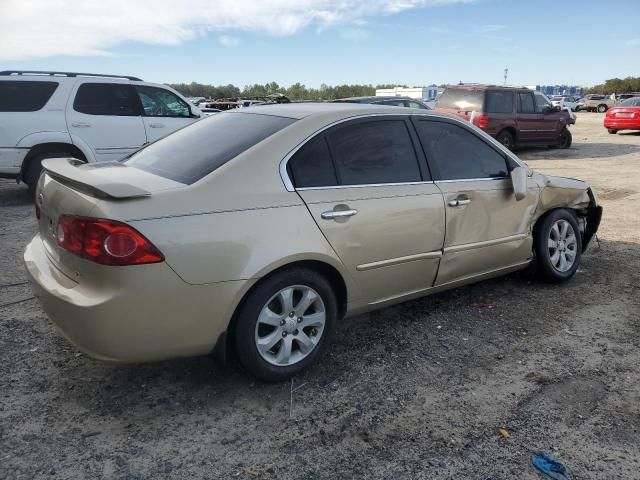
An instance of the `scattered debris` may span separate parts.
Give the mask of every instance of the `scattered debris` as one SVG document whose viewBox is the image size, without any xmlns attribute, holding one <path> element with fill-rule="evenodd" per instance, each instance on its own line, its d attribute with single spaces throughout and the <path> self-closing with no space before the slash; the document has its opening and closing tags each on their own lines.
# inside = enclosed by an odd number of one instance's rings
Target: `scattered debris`
<svg viewBox="0 0 640 480">
<path fill-rule="evenodd" d="M 500 434 L 503 438 L 507 439 L 511 437 L 510 433 L 504 428 L 500 427 L 498 430 Z"/>
<path fill-rule="evenodd" d="M 469 306 L 475 308 L 490 308 L 488 309 L 496 308 L 497 306 L 497 304 L 493 303 L 473 303 Z"/>
<path fill-rule="evenodd" d="M 531 461 L 534 467 L 542 473 L 555 480 L 572 480 L 566 467 L 553 456 L 544 452 L 538 452 L 536 453 L 532 453 L 531 457 Z"/>
</svg>

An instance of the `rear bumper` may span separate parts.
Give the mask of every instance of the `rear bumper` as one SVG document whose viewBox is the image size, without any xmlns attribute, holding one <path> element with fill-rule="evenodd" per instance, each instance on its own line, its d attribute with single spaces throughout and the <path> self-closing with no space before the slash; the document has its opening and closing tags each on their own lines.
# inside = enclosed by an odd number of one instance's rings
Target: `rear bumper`
<svg viewBox="0 0 640 480">
<path fill-rule="evenodd" d="M 605 117 L 604 124 L 604 128 L 621 129 L 627 129 L 640 130 L 640 119 L 614 119 L 610 117 Z"/>
<path fill-rule="evenodd" d="M 166 263 L 129 267 L 107 267 L 113 276 L 106 281 L 98 282 L 82 279 L 78 282 L 65 275 L 54 265 L 39 234 L 28 245 L 24 254 L 25 264 L 34 293 L 49 317 L 63 335 L 81 350 L 91 356 L 102 360 L 118 362 L 136 362 L 160 360 L 169 358 L 207 354 L 212 351 L 218 339 L 226 330 L 236 305 L 250 282 L 245 281 L 223 282 L 206 285 L 190 285 L 181 280 Z"/>
<path fill-rule="evenodd" d="M 0 147 L 0 178 L 16 178 L 19 176 L 24 158 L 28 152 L 28 149 L 20 148 L 4 148 Z"/>
</svg>

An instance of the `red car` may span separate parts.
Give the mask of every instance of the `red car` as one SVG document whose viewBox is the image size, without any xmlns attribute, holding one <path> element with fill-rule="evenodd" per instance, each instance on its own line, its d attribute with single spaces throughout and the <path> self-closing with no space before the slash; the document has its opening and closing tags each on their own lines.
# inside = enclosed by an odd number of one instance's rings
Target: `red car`
<svg viewBox="0 0 640 480">
<path fill-rule="evenodd" d="M 610 134 L 615 134 L 620 130 L 640 130 L 640 97 L 634 97 L 623 101 L 618 105 L 607 110 L 604 120 L 604 126 Z"/>
</svg>

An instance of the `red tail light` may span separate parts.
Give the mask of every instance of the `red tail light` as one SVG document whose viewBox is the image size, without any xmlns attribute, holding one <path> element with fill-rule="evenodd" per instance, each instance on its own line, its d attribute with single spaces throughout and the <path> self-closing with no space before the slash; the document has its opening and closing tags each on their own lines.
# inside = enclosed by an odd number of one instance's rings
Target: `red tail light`
<svg viewBox="0 0 640 480">
<path fill-rule="evenodd" d="M 486 128 L 488 124 L 488 116 L 485 114 L 481 114 L 474 117 L 473 122 L 475 125 L 482 129 Z"/>
<path fill-rule="evenodd" d="M 165 257 L 148 240 L 133 228 L 123 223 L 111 220 L 62 215 L 58 219 L 57 232 L 57 243 L 64 249 L 74 254 L 100 264 L 109 265 L 134 265 L 163 262 Z"/>
</svg>

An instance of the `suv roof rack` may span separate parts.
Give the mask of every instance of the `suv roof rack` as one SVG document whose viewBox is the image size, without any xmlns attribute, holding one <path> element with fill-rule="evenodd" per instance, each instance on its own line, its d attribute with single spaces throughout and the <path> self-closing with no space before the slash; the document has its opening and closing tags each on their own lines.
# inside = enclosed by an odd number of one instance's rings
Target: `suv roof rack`
<svg viewBox="0 0 640 480">
<path fill-rule="evenodd" d="M 0 71 L 0 76 L 9 76 L 32 75 L 64 76 L 69 77 L 76 77 L 80 76 L 85 77 L 95 77 L 118 78 L 122 78 L 134 81 L 142 81 L 142 79 L 136 77 L 123 75 L 94 74 L 90 73 L 69 72 L 51 71 L 37 71 L 15 70 L 8 70 L 4 71 Z"/>
</svg>

